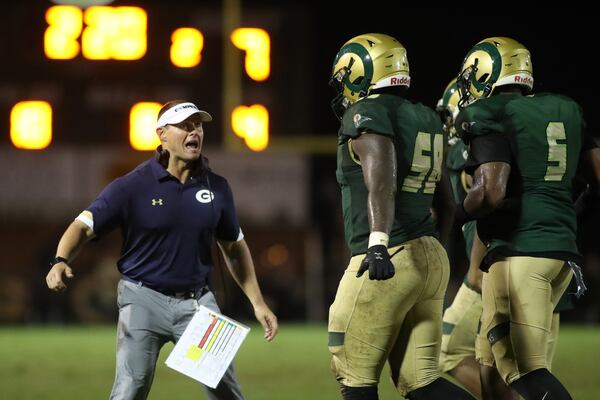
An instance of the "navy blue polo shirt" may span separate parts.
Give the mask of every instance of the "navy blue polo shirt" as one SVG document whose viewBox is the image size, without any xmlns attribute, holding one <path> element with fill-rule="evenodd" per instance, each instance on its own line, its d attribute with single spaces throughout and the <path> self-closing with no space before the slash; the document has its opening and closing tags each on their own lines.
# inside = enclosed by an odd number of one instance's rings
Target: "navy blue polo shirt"
<svg viewBox="0 0 600 400">
<path fill-rule="evenodd" d="M 213 237 L 227 241 L 237 241 L 241 234 L 231 190 L 226 179 L 211 172 L 200 176 L 192 176 L 184 185 L 155 160 L 151 159 L 141 164 L 134 170 L 109 184 L 87 210 L 93 214 L 93 229 L 98 238 L 117 227 L 121 229 L 124 240 L 118 265 L 119 270 L 124 276 L 152 287 L 168 290 L 186 289 L 205 285 L 212 265 L 211 249 Z"/>
</svg>

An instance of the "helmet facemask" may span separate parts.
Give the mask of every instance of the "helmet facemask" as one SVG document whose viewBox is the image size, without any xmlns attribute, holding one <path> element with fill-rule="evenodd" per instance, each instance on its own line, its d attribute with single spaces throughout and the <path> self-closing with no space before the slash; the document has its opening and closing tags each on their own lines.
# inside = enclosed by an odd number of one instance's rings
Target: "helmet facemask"
<svg viewBox="0 0 600 400">
<path fill-rule="evenodd" d="M 350 58 L 347 66 L 342 67 L 336 72 L 332 76 L 329 81 L 329 85 L 335 90 L 335 97 L 330 103 L 335 116 L 341 121 L 343 115 L 350 102 L 344 93 L 345 89 L 348 85 L 349 80 L 352 73 L 352 67 L 355 61 L 354 58 Z M 361 89 L 358 96 L 363 97 L 367 95 L 367 89 Z M 363 78 L 364 77 L 360 76 L 352 84 L 358 85 Z"/>
<path fill-rule="evenodd" d="M 458 105 L 459 109 L 463 109 L 477 99 L 471 91 L 471 87 L 476 80 L 476 76 L 478 71 L 478 59 L 475 59 L 473 64 L 464 69 L 457 77 L 457 85 L 459 93 L 459 98 Z M 487 97 L 491 91 L 491 87 L 485 84 L 484 91 L 484 95 L 481 97 Z"/>
<path fill-rule="evenodd" d="M 340 70 L 334 75 L 330 78 L 329 82 L 329 86 L 332 87 L 335 92 L 335 96 L 332 100 L 330 104 L 333 112 L 337 119 L 341 121 L 344 112 L 348 105 L 347 100 L 344 96 L 343 91 L 343 85 L 342 81 L 348 74 L 347 68 L 345 67 Z"/>
<path fill-rule="evenodd" d="M 443 125 L 443 130 L 448 136 L 448 140 L 450 144 L 454 144 L 458 138 L 454 124 L 459 112 L 458 103 L 460 99 L 459 91 L 457 83 L 457 79 L 453 79 L 446 87 L 442 96 L 438 101 L 436 107 L 436 111 Z"/>
</svg>

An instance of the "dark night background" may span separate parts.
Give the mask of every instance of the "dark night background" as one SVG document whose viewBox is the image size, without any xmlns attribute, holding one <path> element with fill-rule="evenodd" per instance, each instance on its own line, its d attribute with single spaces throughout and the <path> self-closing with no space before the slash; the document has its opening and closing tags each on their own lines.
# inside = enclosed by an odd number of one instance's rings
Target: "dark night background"
<svg viewBox="0 0 600 400">
<path fill-rule="evenodd" d="M 597 102 L 592 98 L 600 88 L 599 82 L 592 77 L 594 68 L 590 68 L 598 33 L 590 14 L 583 12 L 576 14 L 560 9 L 545 9 L 544 16 L 518 9 L 511 15 L 495 14 L 491 12 L 469 13 L 458 8 L 446 9 L 433 6 L 406 11 L 401 7 L 387 11 L 379 8 L 376 15 L 388 14 L 386 19 L 358 17 L 356 23 L 349 23 L 356 19 L 350 16 L 316 17 L 317 37 L 322 40 L 315 40 L 313 47 L 322 61 L 313 61 L 315 76 L 327 76 L 332 58 L 337 48 L 354 35 L 369 31 L 386 33 L 394 36 L 407 48 L 412 79 L 410 91 L 410 97 L 433 107 L 449 81 L 456 76 L 466 52 L 480 40 L 493 36 L 508 36 L 523 43 L 530 51 L 532 56 L 535 92 L 545 91 L 561 93 L 572 97 L 583 107 L 590 133 L 600 134 L 594 106 Z M 316 122 L 325 120 L 330 129 L 335 129 L 335 121 L 328 120 L 325 105 L 321 105 L 320 110 L 315 109 Z M 326 91 L 321 84 L 316 100 L 326 97 Z"/>
<path fill-rule="evenodd" d="M 380 32 L 394 36 L 407 48 L 412 80 L 409 97 L 433 107 L 446 85 L 457 73 L 466 52 L 481 39 L 493 36 L 509 36 L 523 43 L 532 53 L 535 91 L 557 92 L 573 97 L 583 108 L 591 134 L 600 134 L 592 97 L 599 89 L 595 57 L 598 35 L 594 13 L 584 9 L 575 11 L 549 7 L 541 11 L 520 8 L 502 13 L 476 9 L 467 12 L 456 7 L 429 7 L 407 8 L 402 3 L 372 2 L 349 8 L 342 3 L 260 0 L 242 2 L 242 25 L 264 27 L 271 35 L 272 74 L 268 81 L 258 84 L 244 77 L 244 100 L 265 103 L 271 111 L 271 135 L 276 136 L 313 134 L 334 135 L 338 127 L 329 107 L 332 92 L 328 85 L 333 58 L 345 41 L 361 33 Z M 11 95 L 29 95 L 41 92 L 54 97 L 57 114 L 54 130 L 63 132 L 55 138 L 55 143 L 125 142 L 119 130 L 127 127 L 125 104 L 136 98 L 167 98 L 166 86 L 180 87 L 179 92 L 193 98 L 217 115 L 221 106 L 222 54 L 221 1 L 114 1 L 111 6 L 140 5 L 148 10 L 148 52 L 143 59 L 135 61 L 90 61 L 79 57 L 67 61 L 47 60 L 43 55 L 44 12 L 51 2 L 24 1 L 11 5 L 2 18 L 0 50 L 6 57 L 1 68 L 0 87 L 0 128 L 6 129 Z M 168 60 L 169 33 L 178 26 L 196 26 L 206 35 L 202 65 L 188 70 L 176 69 Z M 84 119 L 76 110 L 86 103 L 83 88 L 112 88 L 117 100 L 88 111 Z M 213 126 L 221 132 L 220 117 Z M 2 135 L 0 145 L 8 139 Z"/>
<path fill-rule="evenodd" d="M 312 86 L 313 96 L 307 100 L 310 105 L 311 130 L 321 133 L 335 132 L 337 128 L 335 119 L 330 112 L 328 101 L 333 95 L 327 84 L 333 58 L 344 42 L 356 35 L 369 32 L 385 33 L 395 37 L 407 48 L 412 80 L 409 97 L 434 107 L 448 82 L 456 76 L 466 52 L 480 40 L 493 36 L 508 36 L 523 43 L 531 52 L 535 82 L 534 90 L 561 93 L 572 97 L 583 107 L 590 133 L 600 134 L 592 97 L 600 88 L 598 80 L 594 78 L 595 71 L 594 60 L 599 33 L 595 13 L 584 8 L 570 9 L 566 7 L 514 7 L 510 5 L 506 11 L 492 11 L 469 5 L 450 7 L 442 7 L 431 3 L 423 7 L 410 7 L 402 2 L 360 2 L 355 7 L 339 2 L 315 2 L 285 1 L 286 7 L 297 7 L 297 17 L 304 21 L 306 31 L 292 31 L 283 23 L 281 40 L 294 39 L 294 46 L 288 46 L 273 34 L 273 44 L 283 49 L 279 53 L 286 57 L 299 48 L 307 53 L 309 73 L 306 84 Z M 246 8 L 251 9 L 255 7 L 267 9 L 283 2 L 271 1 L 244 1 Z M 300 79 L 304 77 L 288 76 L 290 80 Z"/>
<path fill-rule="evenodd" d="M 600 126 L 595 114 L 599 89 L 597 61 L 598 25 L 596 13 L 585 9 L 570 10 L 521 4 L 502 4 L 503 11 L 484 9 L 468 4 L 440 7 L 432 3 L 412 8 L 401 2 L 361 2 L 356 4 L 333 2 L 255 0 L 241 2 L 241 25 L 265 28 L 271 36 L 271 78 L 260 84 L 242 76 L 243 104 L 262 103 L 270 110 L 270 138 L 318 136 L 335 142 L 338 125 L 329 107 L 333 93 L 328 83 L 335 54 L 346 41 L 359 34 L 373 32 L 385 33 L 395 37 L 407 48 L 412 82 L 408 97 L 434 108 L 448 82 L 456 76 L 467 51 L 480 40 L 494 36 L 508 36 L 521 42 L 531 51 L 533 64 L 534 90 L 560 93 L 574 98 L 583 108 L 589 133 L 600 137 Z M 216 118 L 206 129 L 205 145 L 208 150 L 223 151 L 223 135 L 234 135 L 224 131 L 227 114 L 223 109 L 223 59 L 222 1 L 113 1 L 110 6 L 141 5 L 148 13 L 148 51 L 142 59 L 134 61 L 91 61 L 79 56 L 71 60 L 50 60 L 44 57 L 43 42 L 46 10 L 53 5 L 50 1 L 24 0 L 6 5 L 0 17 L 0 53 L 3 57 L 0 67 L 0 151 L 19 160 L 44 163 L 55 152 L 103 151 L 109 153 L 121 148 L 128 156 L 105 175 L 114 178 L 148 155 L 130 150 L 128 140 L 129 108 L 137 101 L 166 101 L 175 98 L 189 98 Z M 284 282 L 291 287 L 312 284 L 308 279 L 296 285 L 295 279 L 305 279 L 306 251 L 300 247 L 314 227 L 321 237 L 324 288 L 322 305 L 327 306 L 333 298 L 339 277 L 348 260 L 341 230 L 339 190 L 335 181 L 335 153 L 311 152 L 299 146 L 299 152 L 306 158 L 309 171 L 307 194 L 310 211 L 304 228 L 287 228 L 285 223 L 244 224 L 265 290 L 279 303 L 278 313 L 282 319 L 304 319 L 307 315 L 303 302 L 310 290 L 299 289 L 299 300 L 295 302 Z M 34 293 L 42 293 L 35 302 L 43 305 L 58 301 L 42 286 L 47 262 L 69 218 L 61 216 L 47 222 L 32 214 L 22 216 L 3 211 L 0 238 L 10 248 L 29 240 L 28 255 L 5 251 L 0 257 L 0 272 L 9 272 L 38 285 Z M 53 104 L 53 140 L 49 151 L 25 152 L 13 148 L 9 138 L 10 110 L 15 103 L 27 99 L 45 99 Z M 200 29 L 205 37 L 202 63 L 196 68 L 182 69 L 172 66 L 169 59 L 170 34 L 176 27 L 191 26 Z M 261 264 L 261 247 L 266 248 L 278 239 L 289 241 L 290 260 L 296 259 L 297 270 L 282 271 L 281 277 Z M 584 299 L 592 316 L 576 316 L 580 320 L 600 321 L 599 298 L 594 292 Z M 455 283 L 461 281 L 466 259 L 456 250 L 450 256 L 456 258 Z M 600 287 L 600 256 L 590 277 L 590 287 Z M 49 190 L 65 197 L 67 182 L 51 182 Z M 233 298 L 227 311 L 248 306 L 244 299 Z M 82 255 L 82 264 L 94 262 L 92 254 L 100 253 L 97 248 Z M 65 215 L 77 214 L 79 209 L 65 201 Z M 588 246 L 598 250 L 597 239 L 591 239 Z M 17 319 L 26 322 L 33 319 L 26 315 Z M 236 296 L 239 291 L 231 289 L 228 296 Z M 268 149 L 266 155 L 275 154 L 278 150 Z M 5 192 L 16 190 L 8 184 Z M 52 159 L 53 164 L 60 166 L 60 160 Z M 86 198 L 82 207 L 93 199 Z M 32 240 L 30 232 L 38 232 Z"/>
</svg>

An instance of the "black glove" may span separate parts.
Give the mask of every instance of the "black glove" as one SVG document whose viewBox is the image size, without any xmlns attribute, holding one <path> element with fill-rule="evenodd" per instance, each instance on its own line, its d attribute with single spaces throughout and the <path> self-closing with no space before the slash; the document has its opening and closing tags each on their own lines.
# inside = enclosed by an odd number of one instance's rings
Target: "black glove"
<svg viewBox="0 0 600 400">
<path fill-rule="evenodd" d="M 360 266 L 355 277 L 361 277 L 368 268 L 369 272 L 369 279 L 374 280 L 386 280 L 391 278 L 395 275 L 395 270 L 390 258 L 387 248 L 383 245 L 375 245 L 368 248 L 367 253 Z"/>
</svg>

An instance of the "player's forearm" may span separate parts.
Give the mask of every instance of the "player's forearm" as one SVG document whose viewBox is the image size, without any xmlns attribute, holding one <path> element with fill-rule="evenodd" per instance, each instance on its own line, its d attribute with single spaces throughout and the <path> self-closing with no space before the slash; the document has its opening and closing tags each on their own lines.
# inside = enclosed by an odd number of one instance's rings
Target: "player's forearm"
<svg viewBox="0 0 600 400">
<path fill-rule="evenodd" d="M 385 189 L 380 191 L 369 192 L 368 201 L 368 205 L 370 229 L 371 232 L 383 232 L 389 235 L 393 223 L 394 213 L 394 203 L 395 193 L 391 190 Z"/>
<path fill-rule="evenodd" d="M 475 218 L 480 218 L 490 213 L 499 206 L 504 199 L 506 194 L 506 188 L 510 171 L 510 165 L 503 162 L 491 162 L 480 165 L 474 173 L 473 185 L 467 194 L 463 203 L 464 210 L 469 215 Z"/>
<path fill-rule="evenodd" d="M 71 262 L 75 259 L 78 254 L 83 247 L 93 236 L 93 231 L 81 222 L 76 220 L 71 223 L 61 238 L 57 247 L 56 255 L 64 258 Z"/>
<path fill-rule="evenodd" d="M 393 223 L 397 173 L 395 149 L 391 140 L 387 137 L 376 134 L 364 134 L 353 142 L 353 149 L 361 161 L 364 182 L 368 192 L 368 210 L 369 224 L 371 232 L 382 232 L 389 234 Z"/>
<path fill-rule="evenodd" d="M 396 186 L 395 163 L 393 152 L 380 159 L 376 159 L 370 155 L 364 160 L 363 171 L 364 178 L 368 193 L 367 202 L 370 232 L 382 232 L 389 234 L 393 224 L 395 205 Z"/>
<path fill-rule="evenodd" d="M 497 204 L 489 200 L 492 200 L 486 194 L 484 186 L 474 186 L 468 193 L 465 198 L 463 203 L 464 209 L 469 215 L 476 219 L 484 216 L 492 212 L 496 208 Z"/>
</svg>

